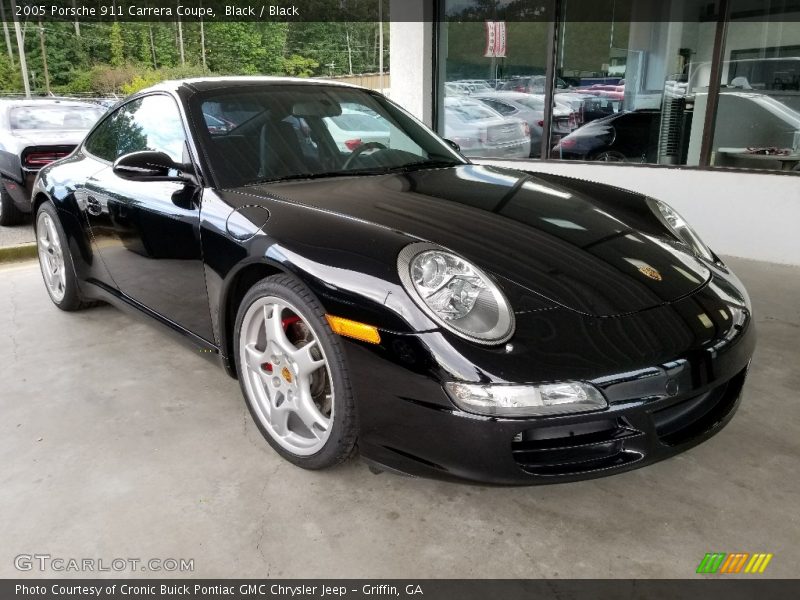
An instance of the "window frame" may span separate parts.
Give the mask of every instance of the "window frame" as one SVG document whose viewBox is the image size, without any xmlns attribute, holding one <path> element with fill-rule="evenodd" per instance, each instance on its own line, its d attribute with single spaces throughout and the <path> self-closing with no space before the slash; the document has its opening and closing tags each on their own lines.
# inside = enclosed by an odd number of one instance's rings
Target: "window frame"
<svg viewBox="0 0 800 600">
<path fill-rule="evenodd" d="M 800 176 L 800 171 L 752 169 L 711 165 L 711 157 L 721 85 L 721 75 L 726 43 L 727 31 L 731 15 L 731 0 L 716 0 L 716 24 L 711 56 L 711 69 L 698 165 L 674 165 L 643 163 L 621 163 L 574 160 L 565 161 L 551 156 L 551 145 L 552 118 L 557 77 L 555 71 L 560 33 L 565 22 L 562 16 L 563 0 L 548 0 L 548 8 L 555 17 L 549 23 L 546 57 L 545 101 L 540 156 L 536 158 L 503 158 L 503 162 L 518 162 L 522 163 L 539 162 L 558 164 L 588 165 L 612 168 L 620 166 L 637 168 L 684 169 L 692 170 L 790 176 Z M 433 129 L 443 137 L 444 118 L 443 91 L 444 81 L 439 82 L 443 71 L 441 25 L 446 18 L 445 0 L 435 0 L 435 20 L 433 30 L 433 52 L 432 87 Z M 474 157 L 475 160 L 493 160 L 497 159 Z M 442 86 L 441 94 L 439 88 L 440 82 Z"/>
<path fill-rule="evenodd" d="M 112 166 L 116 159 L 112 161 L 101 157 L 88 150 L 87 143 L 90 139 L 100 127 L 125 107 L 134 102 L 139 101 L 152 96 L 166 96 L 172 101 L 176 108 L 184 135 L 184 142 L 185 148 L 194 167 L 198 168 L 191 151 L 191 139 L 180 104 L 173 95 L 165 91 L 156 90 L 134 95 L 114 106 L 101 118 L 87 134 L 83 141 L 81 142 L 80 151 L 90 157 L 107 165 Z"/>
</svg>

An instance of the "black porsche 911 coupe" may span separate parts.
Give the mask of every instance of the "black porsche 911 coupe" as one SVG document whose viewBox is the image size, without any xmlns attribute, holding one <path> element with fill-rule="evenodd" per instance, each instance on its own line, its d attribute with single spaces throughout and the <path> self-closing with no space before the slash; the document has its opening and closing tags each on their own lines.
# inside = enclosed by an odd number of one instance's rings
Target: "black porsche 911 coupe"
<svg viewBox="0 0 800 600">
<path fill-rule="evenodd" d="M 104 117 L 70 156 L 41 170 L 34 191 L 39 258 L 47 291 L 58 308 L 74 311 L 100 299 L 153 318 L 220 363 L 239 382 L 249 410 L 267 441 L 287 460 L 311 470 L 331 466 L 358 452 L 375 467 L 411 474 L 505 484 L 548 483 L 616 473 L 663 459 L 707 439 L 728 422 L 737 407 L 755 342 L 749 299 L 740 282 L 673 209 L 656 199 L 588 181 L 472 164 L 430 130 L 378 93 L 347 85 L 307 80 L 256 78 L 215 78 L 168 82 L 135 94 Z M 365 112 L 384 122 L 388 138 L 340 147 L 331 134 L 331 120 L 343 112 Z M 205 114 L 224 121 L 226 128 L 209 127 Z"/>
<path fill-rule="evenodd" d="M 31 191 L 37 172 L 44 166 L 71 153 L 104 112 L 104 108 L 93 103 L 44 98 L 38 99 L 0 100 L 0 225 L 12 225 L 20 223 L 31 211 Z"/>
</svg>

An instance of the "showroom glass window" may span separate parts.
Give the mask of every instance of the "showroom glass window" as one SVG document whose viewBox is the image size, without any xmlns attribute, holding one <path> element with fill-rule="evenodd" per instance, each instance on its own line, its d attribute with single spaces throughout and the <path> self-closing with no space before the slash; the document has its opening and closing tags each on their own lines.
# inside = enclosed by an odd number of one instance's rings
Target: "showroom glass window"
<svg viewBox="0 0 800 600">
<path fill-rule="evenodd" d="M 551 129 L 551 158 L 557 159 L 675 165 L 700 165 L 700 160 L 718 8 L 714 3 L 701 0 L 682 0 L 660 3 L 644 3 L 631 0 L 598 0 L 590 5 L 576 0 L 565 0 L 562 5 L 555 70 L 557 77 L 554 96 L 555 105 Z M 601 22 L 588 20 L 595 14 L 605 14 L 607 19 Z M 575 115 L 574 124 L 564 117 Z"/>
<path fill-rule="evenodd" d="M 86 151 L 104 160 L 113 161 L 120 156 L 134 151 L 151 150 L 164 152 L 177 162 L 182 162 L 185 140 L 180 114 L 173 99 L 163 94 L 157 94 L 144 97 L 127 103 L 119 108 L 110 116 L 102 122 L 86 141 Z"/>
<path fill-rule="evenodd" d="M 541 141 L 544 113 L 544 98 L 549 26 L 553 13 L 546 8 L 551 3 L 526 0 L 487 2 L 480 0 L 444 0 L 441 4 L 439 39 L 437 111 L 439 133 L 458 144 L 463 154 L 469 157 L 524 158 L 540 156 Z"/>
<path fill-rule="evenodd" d="M 769 2 L 756 4 L 753 0 L 731 0 L 730 13 L 720 74 L 720 92 L 713 132 L 711 164 L 720 167 L 775 170 L 800 172 L 800 11 L 795 4 L 795 12 L 786 12 L 786 3 Z M 766 3 L 774 12 L 768 20 L 753 9 L 764 8 Z"/>
</svg>

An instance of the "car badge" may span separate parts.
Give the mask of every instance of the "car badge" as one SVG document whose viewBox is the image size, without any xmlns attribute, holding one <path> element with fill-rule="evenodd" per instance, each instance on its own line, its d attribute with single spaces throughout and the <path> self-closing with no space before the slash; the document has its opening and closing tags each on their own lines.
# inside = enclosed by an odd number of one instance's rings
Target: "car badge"
<svg viewBox="0 0 800 600">
<path fill-rule="evenodd" d="M 662 276 L 659 271 L 652 267 L 648 265 L 643 265 L 638 267 L 638 269 L 641 273 L 647 277 L 656 281 L 662 281 Z"/>
</svg>

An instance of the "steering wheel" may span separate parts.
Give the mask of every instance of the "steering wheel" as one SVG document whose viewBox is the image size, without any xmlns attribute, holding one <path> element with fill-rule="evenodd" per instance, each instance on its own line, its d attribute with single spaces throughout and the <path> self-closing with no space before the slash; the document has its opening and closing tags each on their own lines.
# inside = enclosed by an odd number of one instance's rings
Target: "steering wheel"
<svg viewBox="0 0 800 600">
<path fill-rule="evenodd" d="M 370 141 L 372 142 L 367 142 L 357 147 L 345 161 L 342 166 L 342 170 L 347 170 L 356 158 L 361 155 L 364 151 L 372 149 L 382 149 L 384 150 L 389 149 L 383 144 L 376 141 Z"/>
</svg>

